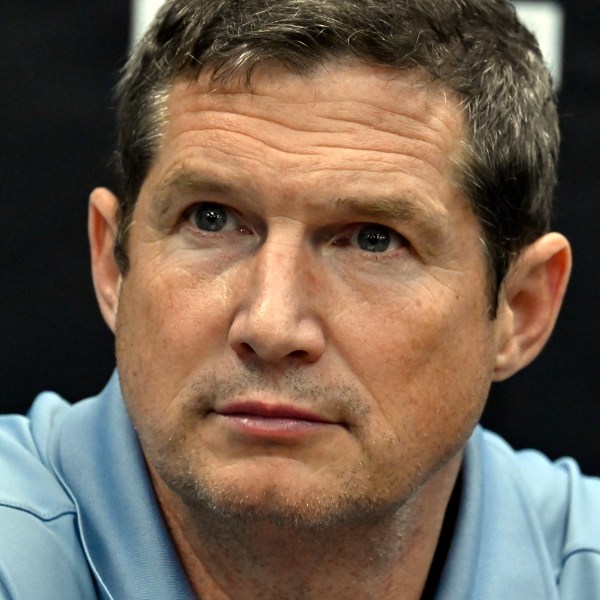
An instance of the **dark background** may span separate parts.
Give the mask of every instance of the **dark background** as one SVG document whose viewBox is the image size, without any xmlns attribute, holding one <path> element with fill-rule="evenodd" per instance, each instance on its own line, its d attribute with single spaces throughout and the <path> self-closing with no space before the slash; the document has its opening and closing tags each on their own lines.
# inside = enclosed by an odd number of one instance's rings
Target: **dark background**
<svg viewBox="0 0 600 600">
<path fill-rule="evenodd" d="M 24 412 L 40 390 L 51 389 L 73 401 L 98 392 L 113 369 L 113 340 L 96 307 L 90 276 L 85 226 L 88 194 L 95 185 L 114 187 L 110 162 L 114 139 L 111 91 L 127 50 L 129 31 L 129 4 L 123 0 L 65 0 L 61 2 L 0 0 L 0 278 L 2 305 L 0 312 L 0 412 Z M 600 424 L 599 323 L 600 298 L 598 228 L 600 217 L 600 11 L 597 0 L 563 0 L 566 16 L 563 84 L 559 96 L 563 143 L 555 226 L 572 240 L 575 266 L 563 313 L 548 347 L 532 366 L 494 389 L 483 422 L 501 434 L 516 447 L 537 447 L 553 458 L 568 454 L 577 458 L 585 471 L 600 475 Z"/>
</svg>

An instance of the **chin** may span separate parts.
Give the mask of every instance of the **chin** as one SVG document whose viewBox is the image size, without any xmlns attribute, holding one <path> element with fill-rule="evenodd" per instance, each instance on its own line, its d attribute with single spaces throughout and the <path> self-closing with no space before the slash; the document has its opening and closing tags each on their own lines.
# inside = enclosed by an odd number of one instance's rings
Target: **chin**
<svg viewBox="0 0 600 600">
<path fill-rule="evenodd" d="M 360 478 L 355 476 L 340 478 L 333 476 L 327 477 L 321 472 L 311 475 L 301 474 L 293 470 L 284 471 L 283 465 L 270 465 L 270 469 L 247 468 L 243 473 L 231 468 L 227 474 L 219 473 L 215 475 L 193 474 L 189 470 L 174 477 L 163 473 L 161 477 L 171 491 L 182 501 L 190 515 L 195 515 L 198 526 L 219 521 L 238 526 L 267 524 L 278 528 L 310 531 L 336 527 L 350 523 L 371 523 L 396 513 L 405 503 L 405 497 L 397 498 L 384 497 L 360 482 Z"/>
</svg>

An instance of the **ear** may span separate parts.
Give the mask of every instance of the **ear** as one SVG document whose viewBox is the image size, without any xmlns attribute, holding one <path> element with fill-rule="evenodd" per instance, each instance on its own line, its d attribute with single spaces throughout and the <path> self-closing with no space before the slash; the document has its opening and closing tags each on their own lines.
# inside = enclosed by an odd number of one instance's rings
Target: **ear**
<svg viewBox="0 0 600 600">
<path fill-rule="evenodd" d="M 507 378 L 529 364 L 540 352 L 546 343 L 554 327 L 562 302 L 571 270 L 571 250 L 568 242 L 561 234 L 551 233 L 543 236 L 527 247 L 511 268 L 504 281 L 497 318 L 497 350 L 494 374 L 494 380 L 499 381 Z"/>
<path fill-rule="evenodd" d="M 106 323 L 114 334 L 121 279 L 121 274 L 114 258 L 113 250 L 117 229 L 117 220 L 118 200 L 107 188 L 97 188 L 90 195 L 88 218 L 88 232 L 91 254 L 93 283 L 100 309 Z"/>
</svg>

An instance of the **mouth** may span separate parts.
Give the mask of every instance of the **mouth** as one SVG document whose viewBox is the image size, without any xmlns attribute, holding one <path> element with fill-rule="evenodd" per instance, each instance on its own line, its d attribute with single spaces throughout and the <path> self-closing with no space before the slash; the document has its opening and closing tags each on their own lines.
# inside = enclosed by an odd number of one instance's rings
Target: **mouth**
<svg viewBox="0 0 600 600">
<path fill-rule="evenodd" d="M 257 402 L 237 402 L 215 410 L 214 413 L 222 423 L 240 433 L 249 436 L 286 438 L 313 433 L 339 424 L 319 414 L 292 406 L 280 404 L 274 405 Z"/>
</svg>

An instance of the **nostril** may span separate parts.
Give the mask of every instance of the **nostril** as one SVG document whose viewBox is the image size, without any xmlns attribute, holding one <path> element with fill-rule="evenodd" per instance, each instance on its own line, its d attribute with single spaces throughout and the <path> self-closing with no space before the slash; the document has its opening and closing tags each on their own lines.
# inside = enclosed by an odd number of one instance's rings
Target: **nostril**
<svg viewBox="0 0 600 600">
<path fill-rule="evenodd" d="M 240 357 L 248 358 L 260 354 L 252 345 L 251 343 L 245 342 L 241 342 L 237 347 L 236 351 Z M 284 355 L 280 356 L 281 359 L 285 356 L 289 358 L 293 358 L 302 360 L 306 360 L 309 356 L 308 352 L 304 350 L 296 350 Z"/>
<path fill-rule="evenodd" d="M 238 349 L 238 354 L 243 355 L 247 356 L 255 354 L 254 350 L 250 344 L 245 342 L 243 342 L 239 344 Z"/>
</svg>

